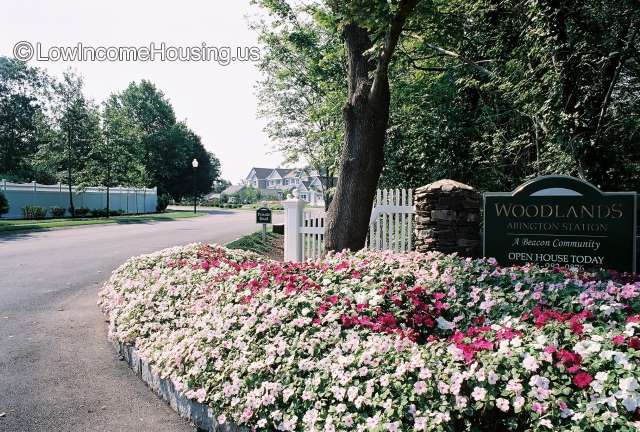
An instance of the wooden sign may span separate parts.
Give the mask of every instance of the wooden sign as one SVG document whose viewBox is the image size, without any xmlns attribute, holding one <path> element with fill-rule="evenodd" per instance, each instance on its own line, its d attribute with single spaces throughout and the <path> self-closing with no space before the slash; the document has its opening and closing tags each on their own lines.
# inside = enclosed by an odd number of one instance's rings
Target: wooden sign
<svg viewBox="0 0 640 432">
<path fill-rule="evenodd" d="M 632 192 L 603 192 L 587 182 L 568 176 L 542 176 L 522 185 L 510 193 L 484 193 L 484 229 L 483 248 L 485 257 L 494 257 L 502 265 L 533 263 L 592 269 L 597 268 L 612 269 L 622 272 L 636 272 L 636 249 L 637 211 L 636 194 Z"/>
</svg>

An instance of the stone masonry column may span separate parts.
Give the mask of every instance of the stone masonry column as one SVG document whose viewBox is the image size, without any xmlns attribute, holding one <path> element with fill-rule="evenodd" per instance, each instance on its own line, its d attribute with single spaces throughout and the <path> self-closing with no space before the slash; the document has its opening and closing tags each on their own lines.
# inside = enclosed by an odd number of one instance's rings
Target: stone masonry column
<svg viewBox="0 0 640 432">
<path fill-rule="evenodd" d="M 445 253 L 457 253 L 461 256 L 470 257 L 477 257 L 481 255 L 480 232 L 480 217 L 481 195 L 473 188 L 465 184 L 448 179 L 444 179 L 416 189 L 415 194 L 416 218 L 415 232 L 416 236 L 415 244 L 417 252 L 438 251 Z"/>
</svg>

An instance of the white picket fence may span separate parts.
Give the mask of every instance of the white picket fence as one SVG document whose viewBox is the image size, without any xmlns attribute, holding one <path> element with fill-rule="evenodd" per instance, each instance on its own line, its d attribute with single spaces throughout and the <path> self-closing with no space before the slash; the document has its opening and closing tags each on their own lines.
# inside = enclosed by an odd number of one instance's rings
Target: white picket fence
<svg viewBox="0 0 640 432">
<path fill-rule="evenodd" d="M 369 224 L 369 229 L 365 247 L 372 250 L 392 250 L 396 252 L 405 252 L 414 249 L 412 240 L 415 208 L 413 202 L 413 190 L 401 189 L 378 190 L 375 199 Z M 283 202 L 285 209 L 285 260 L 295 261 L 316 260 L 324 254 L 324 225 L 325 213 L 320 211 L 304 212 L 305 202 L 295 197 Z"/>
</svg>

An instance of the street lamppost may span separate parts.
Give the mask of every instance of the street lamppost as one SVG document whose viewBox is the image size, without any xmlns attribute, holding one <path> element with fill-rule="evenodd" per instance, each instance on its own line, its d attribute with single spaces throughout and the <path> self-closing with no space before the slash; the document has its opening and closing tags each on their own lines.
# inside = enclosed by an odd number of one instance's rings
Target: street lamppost
<svg viewBox="0 0 640 432">
<path fill-rule="evenodd" d="M 196 172 L 199 165 L 198 160 L 194 158 L 192 162 L 193 172 L 193 189 L 194 209 L 194 214 L 197 213 L 197 205 L 196 184 Z"/>
</svg>

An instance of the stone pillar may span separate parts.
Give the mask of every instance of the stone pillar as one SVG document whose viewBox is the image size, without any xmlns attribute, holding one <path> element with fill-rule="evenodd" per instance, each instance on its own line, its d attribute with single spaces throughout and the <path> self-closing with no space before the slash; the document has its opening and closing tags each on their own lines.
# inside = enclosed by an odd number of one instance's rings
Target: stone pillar
<svg viewBox="0 0 640 432">
<path fill-rule="evenodd" d="M 480 232 L 480 217 L 481 195 L 470 186 L 445 178 L 415 190 L 416 222 L 415 232 L 416 236 L 415 244 L 417 252 L 438 251 L 445 253 L 457 253 L 462 256 L 469 257 L 477 257 L 481 255 Z"/>
</svg>

